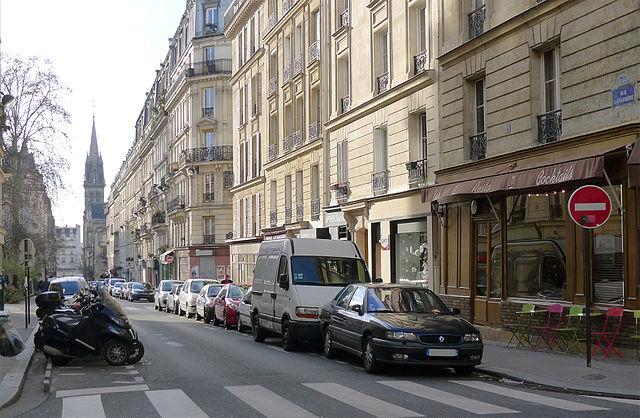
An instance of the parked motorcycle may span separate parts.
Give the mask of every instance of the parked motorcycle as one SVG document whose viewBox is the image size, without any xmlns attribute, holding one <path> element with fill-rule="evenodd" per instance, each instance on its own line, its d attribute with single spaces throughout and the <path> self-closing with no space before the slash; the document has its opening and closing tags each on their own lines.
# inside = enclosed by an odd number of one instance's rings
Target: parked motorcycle
<svg viewBox="0 0 640 418">
<path fill-rule="evenodd" d="M 139 340 L 128 319 L 118 303 L 102 289 L 82 295 L 76 305 L 78 313 L 69 311 L 61 312 L 55 310 L 60 308 L 61 300 L 60 295 L 53 291 L 35 302 L 44 314 L 38 330 L 34 336 L 34 342 L 36 347 L 44 352 L 55 365 L 66 365 L 72 358 L 85 357 L 95 355 L 101 356 L 111 365 L 117 366 L 136 363 L 144 356 L 144 346 Z"/>
</svg>

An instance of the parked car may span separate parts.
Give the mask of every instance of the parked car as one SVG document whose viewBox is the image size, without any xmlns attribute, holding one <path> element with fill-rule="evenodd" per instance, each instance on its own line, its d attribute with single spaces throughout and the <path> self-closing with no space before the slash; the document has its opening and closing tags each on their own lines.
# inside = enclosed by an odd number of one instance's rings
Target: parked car
<svg viewBox="0 0 640 418">
<path fill-rule="evenodd" d="M 460 312 L 457 308 L 449 309 L 435 293 L 421 286 L 393 284 L 354 284 L 347 287 L 323 308 L 321 316 L 324 336 L 324 352 L 327 358 L 333 358 L 338 350 L 361 356 L 365 370 L 370 373 L 376 372 L 382 363 L 393 363 L 407 365 L 428 365 L 453 368 L 458 374 L 469 374 L 481 360 L 483 353 L 483 344 L 479 330 L 467 321 L 457 316 Z"/>
<path fill-rule="evenodd" d="M 172 280 L 162 280 L 159 284 L 154 293 L 154 309 L 161 310 L 166 307 L 168 297 L 173 285 L 177 283 L 179 284 L 183 283 L 182 281 Z"/>
<path fill-rule="evenodd" d="M 178 315 L 178 300 L 180 292 L 183 286 L 183 283 L 174 283 L 167 297 L 166 308 L 166 313 L 172 312 Z"/>
<path fill-rule="evenodd" d="M 108 280 L 106 286 L 108 286 L 107 289 L 108 293 L 112 296 L 114 296 L 113 294 L 113 290 L 115 283 L 120 282 L 125 282 L 125 279 L 121 278 L 111 278 L 109 279 Z"/>
<path fill-rule="evenodd" d="M 115 298 L 120 298 L 124 287 L 126 284 L 126 282 L 117 282 L 113 284 L 112 295 Z"/>
<path fill-rule="evenodd" d="M 252 330 L 254 341 L 262 342 L 269 333 L 281 336 L 283 348 L 288 351 L 294 349 L 300 340 L 321 341 L 322 337 L 320 315 L 321 307 L 328 302 L 344 287 L 352 283 L 363 283 L 371 281 L 364 262 L 356 245 L 350 241 L 331 241 L 320 239 L 303 239 L 289 238 L 285 239 L 265 241 L 261 244 L 255 265 L 252 301 Z"/>
<path fill-rule="evenodd" d="M 180 316 L 185 316 L 189 318 L 196 315 L 196 301 L 199 294 L 203 287 L 208 284 L 219 283 L 215 280 L 197 279 L 189 279 L 184 284 L 179 295 L 178 312 Z"/>
<path fill-rule="evenodd" d="M 57 291 L 62 297 L 64 302 L 72 299 L 82 290 L 88 290 L 89 287 L 86 281 L 83 277 L 67 276 L 69 277 L 63 277 L 52 279 L 49 283 L 48 291 Z"/>
<path fill-rule="evenodd" d="M 229 329 L 230 327 L 236 325 L 237 327 L 238 311 L 238 307 L 244 296 L 244 292 L 239 286 L 231 284 L 226 284 L 214 299 L 213 302 L 214 310 L 213 319 L 214 325 L 222 324 L 225 329 Z"/>
<path fill-rule="evenodd" d="M 250 287 L 246 292 L 244 297 L 238 306 L 238 320 L 237 329 L 239 332 L 243 332 L 247 329 L 251 329 L 251 313 L 252 307 L 251 303 L 252 293 L 252 288 Z"/>
<path fill-rule="evenodd" d="M 129 288 L 127 294 L 127 299 L 132 302 L 138 300 L 145 299 L 149 302 L 154 302 L 154 292 L 150 284 L 146 282 L 142 283 L 138 282 L 133 282 Z"/>
<path fill-rule="evenodd" d="M 223 284 L 209 284 L 203 287 L 196 301 L 196 320 L 199 320 L 203 318 L 205 323 L 210 323 L 213 316 L 213 301 L 223 287 Z"/>
<path fill-rule="evenodd" d="M 119 293 L 120 300 L 121 299 L 127 299 L 128 301 L 130 291 L 132 286 L 134 282 L 126 282 L 122 287 Z"/>
</svg>

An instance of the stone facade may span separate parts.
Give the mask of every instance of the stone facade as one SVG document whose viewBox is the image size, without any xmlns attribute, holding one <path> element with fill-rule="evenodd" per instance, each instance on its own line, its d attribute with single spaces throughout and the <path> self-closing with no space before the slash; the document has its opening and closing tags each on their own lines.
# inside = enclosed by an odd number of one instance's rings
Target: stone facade
<svg viewBox="0 0 640 418">
<path fill-rule="evenodd" d="M 82 234 L 80 224 L 74 227 L 63 226 L 65 227 L 55 227 L 56 247 L 56 268 L 55 272 L 57 277 L 70 276 L 82 276 L 82 245 L 81 238 Z"/>
</svg>

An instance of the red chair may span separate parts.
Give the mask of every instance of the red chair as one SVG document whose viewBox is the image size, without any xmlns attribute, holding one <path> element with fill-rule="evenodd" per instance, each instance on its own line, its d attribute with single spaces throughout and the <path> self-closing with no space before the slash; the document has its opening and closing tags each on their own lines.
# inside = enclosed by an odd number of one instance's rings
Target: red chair
<svg viewBox="0 0 640 418">
<path fill-rule="evenodd" d="M 615 353 L 620 358 L 622 358 L 622 354 L 613 346 L 619 334 L 624 312 L 623 308 L 614 307 L 607 309 L 605 316 L 605 322 L 601 331 L 592 332 L 592 335 L 594 343 L 592 354 L 596 354 L 596 352 L 599 348 L 603 353 L 603 360 L 607 358 L 610 353 Z"/>
<path fill-rule="evenodd" d="M 563 318 L 562 316 L 563 312 L 563 306 L 559 304 L 553 304 L 548 307 L 548 312 L 546 324 L 542 326 L 535 327 L 540 337 L 535 347 L 536 351 L 543 340 L 547 346 L 547 350 L 553 350 L 555 346 L 558 342 L 555 335 L 555 330 L 559 328 L 562 324 Z"/>
</svg>

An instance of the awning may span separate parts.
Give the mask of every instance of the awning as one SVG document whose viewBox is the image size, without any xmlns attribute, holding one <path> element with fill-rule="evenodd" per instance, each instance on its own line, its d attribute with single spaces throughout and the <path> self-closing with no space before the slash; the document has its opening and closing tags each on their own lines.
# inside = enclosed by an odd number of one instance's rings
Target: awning
<svg viewBox="0 0 640 418">
<path fill-rule="evenodd" d="M 555 185 L 577 180 L 602 177 L 604 169 L 604 156 L 592 157 L 532 168 L 507 172 L 485 177 L 444 184 L 436 185 L 422 190 L 422 202 L 429 202 L 462 195 L 483 195 L 503 191 L 520 190 Z"/>
<path fill-rule="evenodd" d="M 638 139 L 635 144 L 631 153 L 628 160 L 628 175 L 629 187 L 636 188 L 640 188 L 640 139 Z"/>
</svg>

